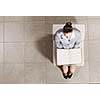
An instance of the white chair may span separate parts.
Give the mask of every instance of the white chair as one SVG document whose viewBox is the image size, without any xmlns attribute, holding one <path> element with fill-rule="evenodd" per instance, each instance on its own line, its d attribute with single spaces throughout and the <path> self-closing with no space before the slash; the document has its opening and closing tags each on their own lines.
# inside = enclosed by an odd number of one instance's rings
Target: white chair
<svg viewBox="0 0 100 100">
<path fill-rule="evenodd" d="M 85 65 L 84 64 L 84 46 L 85 32 L 85 25 L 83 24 L 73 24 L 73 28 L 74 27 L 80 30 L 82 34 L 82 40 L 81 44 L 82 48 L 80 48 L 82 52 L 81 55 L 82 53 L 81 62 L 81 63 L 76 65 L 81 66 Z M 55 43 L 55 38 L 53 38 L 53 62 L 54 66 L 57 66 L 58 65 L 57 60 L 57 51 Z M 57 31 L 58 30 L 62 28 L 63 28 L 64 24 L 53 24 L 53 37 Z"/>
</svg>

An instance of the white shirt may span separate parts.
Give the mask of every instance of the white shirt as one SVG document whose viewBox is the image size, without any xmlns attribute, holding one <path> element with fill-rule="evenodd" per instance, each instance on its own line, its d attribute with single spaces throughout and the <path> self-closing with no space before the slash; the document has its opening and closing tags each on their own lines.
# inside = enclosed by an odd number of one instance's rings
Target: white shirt
<svg viewBox="0 0 100 100">
<path fill-rule="evenodd" d="M 78 48 L 82 45 L 80 45 L 81 39 L 81 32 L 75 29 L 73 31 L 71 37 L 67 38 L 64 34 L 62 30 L 62 29 L 58 31 L 57 30 L 55 37 L 56 43 L 56 47 L 59 48 L 67 48 L 65 49 L 72 48 Z"/>
</svg>

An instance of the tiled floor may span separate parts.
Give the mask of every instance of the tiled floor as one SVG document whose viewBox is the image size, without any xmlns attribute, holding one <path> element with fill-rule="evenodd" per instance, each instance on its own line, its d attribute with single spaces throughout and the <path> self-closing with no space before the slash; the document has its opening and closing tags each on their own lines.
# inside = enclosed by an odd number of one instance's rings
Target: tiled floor
<svg viewBox="0 0 100 100">
<path fill-rule="evenodd" d="M 100 62 L 100 54 L 99 56 L 100 48 L 100 17 L 90 16 L 75 16 L 77 17 L 71 16 L 33 16 L 35 17 L 29 16 L 18 16 L 7 16 L 5 17 L 1 16 L 0 19 L 0 83 L 11 84 L 17 84 L 28 83 L 33 84 L 31 83 L 43 84 L 47 83 L 48 84 L 53 84 L 58 83 L 56 84 L 79 83 L 100 83 L 100 66 L 99 68 Z M 73 23 L 80 23 L 85 24 L 86 28 L 85 45 L 85 65 L 82 67 L 77 67 L 77 69 L 74 76 L 71 80 L 67 80 L 63 78 L 62 74 L 59 68 L 53 65 L 52 61 L 53 61 L 53 53 L 52 32 L 52 25 L 55 24 L 62 24 L 66 22 L 66 21 L 70 21 Z"/>
</svg>

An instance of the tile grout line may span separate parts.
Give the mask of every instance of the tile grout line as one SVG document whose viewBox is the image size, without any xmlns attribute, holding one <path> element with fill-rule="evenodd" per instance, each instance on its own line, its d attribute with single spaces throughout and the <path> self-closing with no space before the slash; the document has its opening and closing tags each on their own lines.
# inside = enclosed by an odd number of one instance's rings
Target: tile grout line
<svg viewBox="0 0 100 100">
<path fill-rule="evenodd" d="M 3 83 L 5 83 L 5 48 L 4 39 L 5 27 L 5 17 L 3 17 Z"/>
<path fill-rule="evenodd" d="M 37 42 L 37 40 L 35 41 L 4 41 L 4 43 L 16 43 L 27 42 Z M 49 41 L 47 39 L 43 39 L 45 41 Z M 51 40 L 50 38 L 49 40 Z M 2 43 L 2 42 L 1 41 L 1 43 Z"/>
<path fill-rule="evenodd" d="M 46 63 L 46 65 L 45 65 L 45 82 L 44 83 L 47 84 L 47 63 Z M 45 23 L 45 29 L 44 29 L 46 34 L 46 16 L 45 16 L 45 20 L 44 20 L 45 22 L 44 23 Z M 47 57 L 46 60 L 47 60 Z M 47 62 L 47 61 L 46 61 Z"/>
<path fill-rule="evenodd" d="M 88 85 L 89 83 L 90 85 L 90 58 L 89 54 L 90 56 L 89 51 L 89 41 L 90 43 L 89 34 L 89 22 L 87 18 L 87 26 L 88 38 L 88 63 L 89 69 L 88 67 L 89 73 L 89 77 L 88 75 L 89 79 Z"/>
<path fill-rule="evenodd" d="M 24 46 L 23 50 L 24 58 L 23 57 L 24 61 L 24 85 L 25 83 L 25 15 L 24 17 L 24 21 L 23 26 L 24 38 Z"/>
</svg>

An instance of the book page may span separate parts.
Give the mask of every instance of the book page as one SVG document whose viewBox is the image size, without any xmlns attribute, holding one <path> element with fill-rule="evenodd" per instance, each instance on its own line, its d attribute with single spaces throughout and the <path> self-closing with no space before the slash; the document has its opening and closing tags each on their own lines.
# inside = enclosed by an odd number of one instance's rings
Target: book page
<svg viewBox="0 0 100 100">
<path fill-rule="evenodd" d="M 67 49 L 57 49 L 57 64 L 60 65 L 69 64 L 69 56 L 68 58 L 69 54 L 69 50 Z"/>
<path fill-rule="evenodd" d="M 78 49 L 70 49 L 69 56 L 69 63 L 72 64 L 80 64 L 81 62 L 82 52 L 80 48 Z"/>
<path fill-rule="evenodd" d="M 82 58 L 82 52 L 80 48 L 78 49 L 57 49 L 57 65 L 71 64 L 80 64 L 82 59 L 81 56 Z"/>
</svg>

